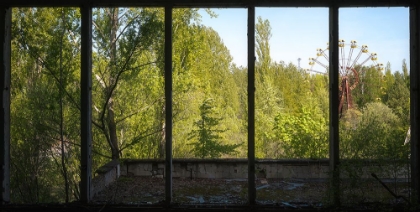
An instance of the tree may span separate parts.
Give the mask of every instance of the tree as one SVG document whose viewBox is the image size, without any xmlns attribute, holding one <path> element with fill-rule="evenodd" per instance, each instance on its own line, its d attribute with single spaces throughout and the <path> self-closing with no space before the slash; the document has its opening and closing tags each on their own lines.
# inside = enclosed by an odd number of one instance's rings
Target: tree
<svg viewBox="0 0 420 212">
<path fill-rule="evenodd" d="M 221 120 L 219 124 L 222 128 L 229 128 L 229 132 L 223 133 L 222 143 L 242 143 L 246 137 L 242 132 L 246 129 L 241 120 L 239 96 L 240 91 L 236 85 L 232 70 L 232 57 L 218 34 L 214 29 L 204 26 L 200 23 L 199 14 L 196 9 L 176 9 L 174 12 L 173 29 L 174 27 L 173 40 L 173 108 L 173 156 L 178 158 L 195 157 L 192 153 L 192 145 L 184 145 L 190 136 L 187 134 L 193 130 L 195 121 L 200 118 L 200 113 L 199 108 L 203 101 L 210 95 L 213 99 L 213 105 L 217 111 L 223 109 L 223 113 L 219 113 Z"/>
<path fill-rule="evenodd" d="M 273 129 L 274 125 L 274 118 L 284 107 L 284 102 L 282 96 L 282 94 L 276 86 L 277 77 L 275 73 L 279 70 L 274 68 L 270 56 L 270 50 L 269 41 L 271 37 L 271 28 L 269 20 L 264 20 L 260 17 L 258 17 L 258 21 L 255 28 L 256 32 L 256 46 L 257 58 L 255 70 L 256 74 L 255 79 L 256 94 L 255 107 L 255 120 L 256 124 L 255 135 L 256 158 L 272 157 L 276 154 L 271 151 L 277 149 L 272 147 L 274 140 L 274 133 L 267 129 Z"/>
<path fill-rule="evenodd" d="M 271 32 L 271 28 L 270 23 L 267 19 L 263 20 L 259 15 L 257 23 L 255 27 L 256 33 L 256 42 L 257 46 L 256 51 L 257 53 L 258 63 L 262 70 L 268 69 L 271 64 L 270 48 L 269 39 L 270 41 L 272 35 Z"/>
<path fill-rule="evenodd" d="M 389 92 L 392 85 L 393 87 L 394 81 L 395 83 L 395 78 L 391 70 L 391 65 L 388 61 L 386 68 L 385 69 L 384 77 L 383 77 L 382 102 L 386 104 L 389 99 Z"/>
<path fill-rule="evenodd" d="M 11 107 L 13 120 L 20 120 L 11 126 L 12 135 L 11 156 L 14 161 L 12 174 L 13 178 L 12 188 L 17 192 L 15 197 L 17 202 L 69 201 L 78 198 L 78 160 L 77 156 L 80 149 L 76 142 L 79 137 L 79 120 L 78 94 L 79 88 L 78 83 L 79 59 L 79 46 L 80 30 L 78 22 L 80 15 L 74 8 L 16 8 L 14 12 L 12 29 L 14 36 L 12 47 L 17 53 L 12 55 L 12 61 L 14 61 L 14 70 L 12 78 L 13 85 L 12 94 L 13 98 Z"/>
<path fill-rule="evenodd" d="M 122 154 L 123 145 L 127 147 L 137 144 L 150 134 L 159 134 L 163 128 L 160 122 L 142 122 L 138 124 L 133 120 L 141 120 L 143 116 L 155 113 L 161 114 L 163 98 L 163 82 L 158 65 L 164 61 L 159 61 L 161 52 L 157 43 L 161 40 L 163 30 L 163 10 L 154 8 L 101 8 L 94 11 L 93 20 L 94 29 L 93 38 L 95 50 L 93 59 L 94 88 L 93 92 L 95 113 L 93 115 L 93 123 L 98 133 L 95 140 L 106 140 L 111 153 L 111 159 L 118 159 Z M 146 86 L 142 86 L 139 80 L 143 74 L 150 75 Z M 147 144 L 146 146 L 152 146 L 163 151 L 162 144 Z M 103 145 L 99 143 L 95 144 L 99 147 Z M 142 72 L 150 69 L 149 73 Z M 162 157 L 164 153 L 158 153 Z M 134 98 L 125 98 L 129 96 Z"/>
<path fill-rule="evenodd" d="M 311 98 L 306 104 L 302 105 L 299 113 L 294 114 L 282 112 L 277 115 L 275 119 L 275 125 L 274 130 L 278 143 L 282 150 L 277 156 L 277 158 L 283 157 L 288 158 L 309 158 L 313 159 L 326 158 L 328 157 L 328 127 L 326 118 L 321 109 L 316 104 L 317 99 Z"/>
<path fill-rule="evenodd" d="M 394 82 L 390 87 L 387 93 L 388 98 L 386 103 L 393 111 L 403 122 L 407 127 L 408 128 L 410 117 L 410 92 L 406 82 L 406 78 L 403 74 L 399 72 L 395 72 L 394 75 Z"/>
<path fill-rule="evenodd" d="M 406 130 L 401 123 L 401 119 L 392 111 L 392 109 L 380 102 L 374 102 L 366 104 L 362 110 L 358 122 L 350 127 L 341 126 L 340 133 L 343 148 L 341 153 L 343 158 L 364 159 L 407 159 L 408 147 L 403 145 L 405 136 Z"/>
<path fill-rule="evenodd" d="M 189 140 L 197 140 L 191 143 L 193 146 L 193 152 L 195 156 L 203 159 L 207 157 L 213 158 L 217 158 L 224 154 L 230 154 L 234 152 L 237 147 L 239 147 L 239 144 L 221 144 L 221 138 L 222 138 L 220 134 L 226 132 L 226 129 L 222 129 L 218 128 L 219 123 L 222 119 L 214 116 L 214 106 L 213 108 L 214 100 L 212 99 L 205 99 L 200 107 L 200 113 L 201 119 L 195 122 L 196 129 L 191 131 L 189 134 Z"/>
<path fill-rule="evenodd" d="M 354 107 L 363 108 L 367 103 L 374 102 L 379 102 L 383 96 L 383 88 L 384 84 L 383 79 L 384 75 L 381 70 L 379 70 L 375 67 L 361 67 L 359 74 L 359 82 L 357 86 L 352 91 L 353 102 L 356 103 Z"/>
</svg>

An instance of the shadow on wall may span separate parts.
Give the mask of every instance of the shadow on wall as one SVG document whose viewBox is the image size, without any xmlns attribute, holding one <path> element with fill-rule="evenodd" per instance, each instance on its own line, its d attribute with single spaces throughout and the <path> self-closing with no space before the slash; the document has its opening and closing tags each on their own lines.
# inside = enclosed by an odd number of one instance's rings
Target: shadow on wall
<svg viewBox="0 0 420 212">
<path fill-rule="evenodd" d="M 95 175 L 92 180 L 91 193 L 92 197 L 93 197 L 97 194 L 103 190 L 110 184 L 115 181 L 119 178 L 121 173 L 120 170 L 120 162 L 117 160 L 113 160 L 96 170 Z"/>
</svg>

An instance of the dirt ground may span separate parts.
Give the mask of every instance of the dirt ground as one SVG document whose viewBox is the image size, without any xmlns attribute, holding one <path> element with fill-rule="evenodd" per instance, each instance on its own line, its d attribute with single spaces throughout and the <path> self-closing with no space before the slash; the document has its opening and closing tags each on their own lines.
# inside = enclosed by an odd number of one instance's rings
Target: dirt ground
<svg viewBox="0 0 420 212">
<path fill-rule="evenodd" d="M 239 205 L 247 203 L 248 196 L 247 179 L 181 179 L 173 178 L 173 203 L 186 204 Z M 257 203 L 264 205 L 280 205 L 292 208 L 307 207 L 321 207 L 328 204 L 329 197 L 328 182 L 318 182 L 293 179 L 259 179 L 256 181 Z M 159 178 L 145 177 L 121 176 L 119 179 L 93 198 L 94 202 L 100 204 L 107 203 L 118 204 L 141 205 L 145 204 L 150 205 L 157 204 L 165 199 L 164 178 Z M 395 204 L 404 203 L 405 199 L 409 199 L 409 194 L 408 183 L 402 183 L 390 182 L 386 183 L 389 191 L 379 182 L 374 180 L 369 181 L 349 182 L 344 181 L 340 183 L 341 193 L 341 203 L 351 205 L 378 204 Z"/>
</svg>

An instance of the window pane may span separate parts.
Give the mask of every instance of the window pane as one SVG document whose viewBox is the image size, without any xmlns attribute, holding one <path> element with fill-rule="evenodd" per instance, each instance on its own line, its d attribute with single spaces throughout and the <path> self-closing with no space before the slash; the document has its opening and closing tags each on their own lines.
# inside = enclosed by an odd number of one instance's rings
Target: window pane
<svg viewBox="0 0 420 212">
<path fill-rule="evenodd" d="M 341 105 L 340 118 L 340 141 L 341 173 L 342 183 L 341 188 L 343 192 L 341 198 L 343 204 L 352 205 L 363 202 L 375 202 L 390 203 L 403 200 L 397 200 L 379 181 L 383 182 L 396 194 L 409 199 L 408 187 L 409 177 L 409 145 L 404 144 L 409 126 L 409 108 L 410 96 L 409 91 L 410 73 L 408 69 L 409 59 L 409 43 L 408 8 L 342 8 L 340 12 L 340 85 Z"/>
<path fill-rule="evenodd" d="M 93 180 L 93 186 L 96 186 L 96 180 L 101 177 L 99 172 L 108 167 L 100 167 L 112 160 L 122 161 L 120 167 L 122 176 L 117 180 L 100 192 L 94 190 L 94 201 L 133 204 L 140 204 L 155 203 L 164 200 L 164 162 L 157 162 L 164 157 L 165 131 L 164 58 L 164 8 L 93 8 L 93 54 L 92 83 L 93 155 L 93 170 L 97 170 L 97 176 Z M 155 159 L 148 165 L 130 165 L 128 161 L 139 161 L 135 159 Z M 104 182 L 105 186 L 110 182 Z"/>
<path fill-rule="evenodd" d="M 247 9 L 216 9 L 208 10 L 194 9 L 173 9 L 174 17 L 173 21 L 174 35 L 173 73 L 174 129 L 173 144 L 174 166 L 174 202 L 181 203 L 206 204 L 244 204 L 247 200 L 247 162 L 246 158 L 247 152 L 247 63 L 246 31 Z"/>
<path fill-rule="evenodd" d="M 329 115 L 328 86 L 328 77 L 326 68 L 319 69 L 313 68 L 311 58 L 316 57 L 318 48 L 327 48 L 328 36 L 328 9 L 324 8 L 256 8 L 256 53 L 257 57 L 256 66 L 256 156 L 259 160 L 256 165 L 257 185 L 257 201 L 264 204 L 290 204 L 298 207 L 302 203 L 321 202 L 325 196 L 326 192 L 328 161 L 328 119 Z"/>
<path fill-rule="evenodd" d="M 12 42 L 11 105 L 11 156 L 10 160 L 11 176 L 11 201 L 15 203 L 38 203 L 67 202 L 77 200 L 79 196 L 80 138 L 80 27 L 80 14 L 78 9 L 72 8 L 13 8 Z"/>
</svg>

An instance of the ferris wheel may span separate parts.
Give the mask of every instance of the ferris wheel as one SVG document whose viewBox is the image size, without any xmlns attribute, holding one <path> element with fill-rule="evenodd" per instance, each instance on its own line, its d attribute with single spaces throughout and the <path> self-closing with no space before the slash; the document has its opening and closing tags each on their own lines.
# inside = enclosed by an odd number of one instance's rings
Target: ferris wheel
<svg viewBox="0 0 420 212">
<path fill-rule="evenodd" d="M 338 44 L 339 48 L 339 75 L 340 79 L 339 92 L 339 112 L 341 117 L 344 110 L 353 108 L 353 104 L 351 92 L 356 88 L 360 80 L 359 76 L 365 71 L 371 68 L 374 68 L 379 71 L 383 70 L 383 63 L 377 63 L 377 53 L 369 53 L 367 45 L 359 46 L 356 41 L 352 40 L 350 44 L 346 44 L 344 40 L 339 40 Z M 327 42 L 327 47 L 324 49 L 319 48 L 315 58 L 309 58 L 310 69 L 307 70 L 312 73 L 324 74 L 328 74 L 329 58 L 329 52 L 328 54 L 329 46 Z"/>
</svg>

